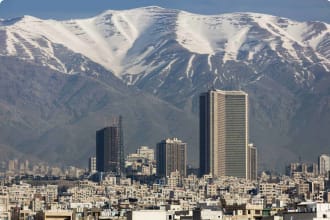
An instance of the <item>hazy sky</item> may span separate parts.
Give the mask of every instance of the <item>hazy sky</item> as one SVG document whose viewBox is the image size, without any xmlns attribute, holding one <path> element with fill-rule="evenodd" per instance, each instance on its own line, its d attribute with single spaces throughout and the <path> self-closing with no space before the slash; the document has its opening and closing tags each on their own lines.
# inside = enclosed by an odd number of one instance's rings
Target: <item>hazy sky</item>
<svg viewBox="0 0 330 220">
<path fill-rule="evenodd" d="M 320 20 L 330 23 L 330 0 L 4 0 L 0 0 L 0 18 L 9 18 L 18 17 L 24 15 L 30 15 L 42 18 L 49 18 L 64 19 L 84 17 L 88 17 L 93 16 L 107 9 L 126 9 L 145 6 L 154 5 L 170 8 L 180 9 L 202 14 L 218 14 L 230 12 L 256 12 L 269 14 L 286 17 L 298 20 Z"/>
</svg>

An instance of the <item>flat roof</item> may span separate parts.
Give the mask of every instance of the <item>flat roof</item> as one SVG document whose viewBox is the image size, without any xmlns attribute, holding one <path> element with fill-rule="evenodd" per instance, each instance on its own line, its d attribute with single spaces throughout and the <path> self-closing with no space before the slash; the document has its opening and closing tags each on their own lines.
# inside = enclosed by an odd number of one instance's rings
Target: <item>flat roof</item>
<svg viewBox="0 0 330 220">
<path fill-rule="evenodd" d="M 210 90 L 208 91 L 212 91 L 227 95 L 247 95 L 247 93 L 243 91 L 239 90 L 226 90 L 212 89 L 214 90 Z"/>
</svg>

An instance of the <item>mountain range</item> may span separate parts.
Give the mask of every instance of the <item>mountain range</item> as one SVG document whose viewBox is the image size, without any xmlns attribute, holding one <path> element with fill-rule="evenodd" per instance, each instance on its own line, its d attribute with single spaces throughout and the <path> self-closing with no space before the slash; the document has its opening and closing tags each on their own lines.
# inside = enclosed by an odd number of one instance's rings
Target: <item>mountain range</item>
<svg viewBox="0 0 330 220">
<path fill-rule="evenodd" d="M 0 131 L 0 145 L 4 151 L 16 155 L 23 152 L 24 156 L 55 163 L 61 161 L 66 164 L 86 165 L 87 157 L 95 151 L 95 130 L 111 123 L 111 117 L 122 113 L 124 121 L 126 152 L 131 152 L 140 145 L 154 146 L 162 137 L 175 136 L 187 142 L 189 159 L 192 164 L 198 165 L 198 97 L 200 93 L 212 88 L 225 89 L 241 89 L 249 93 L 250 141 L 256 144 L 259 151 L 260 167 L 274 169 L 299 158 L 315 162 L 319 153 L 329 153 L 330 138 L 327 132 L 330 128 L 330 24 L 315 21 L 301 22 L 269 15 L 253 13 L 235 13 L 216 15 L 199 15 L 182 11 L 151 6 L 129 10 L 116 11 L 110 10 L 92 18 L 61 21 L 40 19 L 29 16 L 0 21 Z"/>
<path fill-rule="evenodd" d="M 302 21 L 308 21 L 315 20 L 319 21 L 330 22 L 329 9 L 330 11 L 330 2 L 327 0 L 275 0 L 237 0 L 233 1 L 223 0 L 198 0 L 194 1 L 188 0 L 165 0 L 139 0 L 135 1 L 129 0 L 114 1 L 104 0 L 96 0 L 92 1 L 86 0 L 72 0 L 68 1 L 62 0 L 53 1 L 33 0 L 26 1 L 16 0 L 0 0 L 0 17 L 7 18 L 19 17 L 25 15 L 30 15 L 45 19 L 57 19 L 62 20 L 76 18 L 82 18 L 91 17 L 102 12 L 106 9 L 110 9 L 121 10 L 130 9 L 152 5 L 157 5 L 166 8 L 173 8 L 199 14 L 217 14 L 230 13 L 239 11 L 250 12 L 254 12 L 274 15 Z"/>
</svg>

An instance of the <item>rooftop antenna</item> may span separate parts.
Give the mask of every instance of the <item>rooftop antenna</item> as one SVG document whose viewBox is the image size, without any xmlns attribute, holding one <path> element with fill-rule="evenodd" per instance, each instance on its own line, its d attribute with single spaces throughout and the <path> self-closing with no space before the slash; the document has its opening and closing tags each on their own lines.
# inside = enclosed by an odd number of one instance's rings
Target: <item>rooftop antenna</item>
<svg viewBox="0 0 330 220">
<path fill-rule="evenodd" d="M 112 126 L 118 126 L 119 124 L 119 120 L 121 120 L 117 117 L 112 117 Z M 120 117 L 120 116 L 119 115 L 119 117 Z"/>
</svg>

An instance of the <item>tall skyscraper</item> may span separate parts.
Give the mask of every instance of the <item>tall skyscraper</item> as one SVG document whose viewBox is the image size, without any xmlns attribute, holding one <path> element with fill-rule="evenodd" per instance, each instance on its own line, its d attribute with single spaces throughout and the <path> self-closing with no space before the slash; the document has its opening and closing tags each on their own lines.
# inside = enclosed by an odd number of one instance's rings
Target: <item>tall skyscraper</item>
<svg viewBox="0 0 330 220">
<path fill-rule="evenodd" d="M 124 155 L 123 142 L 122 119 L 121 115 L 110 127 L 106 127 L 96 132 L 96 167 L 97 171 L 102 172 L 112 172 L 120 176 L 124 169 Z"/>
<path fill-rule="evenodd" d="M 248 94 L 242 91 L 233 91 L 209 90 L 209 91 L 200 95 L 200 170 L 202 175 L 211 173 L 214 177 L 229 176 L 244 178 L 249 178 L 248 161 L 247 155 L 248 147 Z"/>
<path fill-rule="evenodd" d="M 319 161 L 318 159 L 319 165 L 319 174 L 324 176 L 328 175 L 328 173 L 330 170 L 330 156 L 325 154 L 323 154 L 319 156 Z"/>
<path fill-rule="evenodd" d="M 187 144 L 176 138 L 172 138 L 174 139 L 166 139 L 157 144 L 156 152 L 157 168 L 157 175 L 160 176 L 169 176 L 171 172 L 179 171 L 181 175 L 182 176 L 186 176 L 187 152 Z"/>
<path fill-rule="evenodd" d="M 251 144 L 248 145 L 248 172 L 248 179 L 253 180 L 257 180 L 257 149 L 255 145 L 251 143 Z"/>
</svg>

